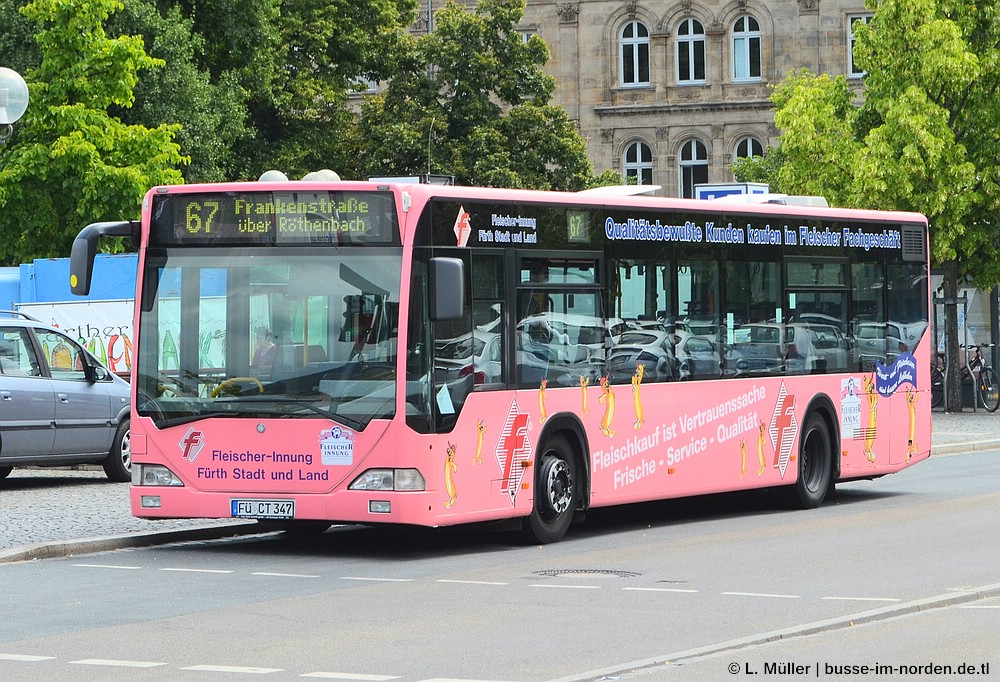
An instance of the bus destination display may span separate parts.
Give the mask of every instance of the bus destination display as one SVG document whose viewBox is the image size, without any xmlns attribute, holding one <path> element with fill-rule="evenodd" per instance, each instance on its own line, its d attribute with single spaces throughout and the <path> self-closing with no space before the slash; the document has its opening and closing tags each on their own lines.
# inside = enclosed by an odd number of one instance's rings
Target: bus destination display
<svg viewBox="0 0 1000 682">
<path fill-rule="evenodd" d="M 317 243 L 348 244 L 358 243 L 389 244 L 398 241 L 393 196 L 387 192 L 320 191 L 316 192 L 266 192 L 169 194 L 154 197 L 151 238 L 154 243 L 161 245 L 313 244 Z"/>
</svg>

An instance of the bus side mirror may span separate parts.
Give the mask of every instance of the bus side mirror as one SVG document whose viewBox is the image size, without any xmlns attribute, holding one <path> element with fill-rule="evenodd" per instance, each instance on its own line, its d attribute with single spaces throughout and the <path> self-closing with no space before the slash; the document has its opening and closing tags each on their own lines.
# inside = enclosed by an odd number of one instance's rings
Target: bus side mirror
<svg viewBox="0 0 1000 682">
<path fill-rule="evenodd" d="M 102 236 L 112 236 L 129 237 L 135 246 L 138 238 L 138 223 L 131 221 L 93 223 L 82 229 L 73 242 L 70 260 L 70 284 L 72 293 L 81 296 L 89 295 L 98 242 Z"/>
<path fill-rule="evenodd" d="M 464 308 L 464 263 L 460 258 L 432 257 L 429 262 L 430 289 L 429 296 L 429 311 L 431 321 L 457 320 L 463 316 Z"/>
</svg>

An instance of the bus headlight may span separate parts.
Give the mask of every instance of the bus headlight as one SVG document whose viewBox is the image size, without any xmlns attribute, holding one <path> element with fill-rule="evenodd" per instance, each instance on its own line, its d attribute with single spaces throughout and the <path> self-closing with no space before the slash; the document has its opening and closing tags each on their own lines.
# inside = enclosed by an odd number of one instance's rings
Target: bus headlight
<svg viewBox="0 0 1000 682">
<path fill-rule="evenodd" d="M 184 483 L 170 470 L 166 467 L 161 465 L 139 464 L 133 463 L 132 468 L 132 484 L 135 486 L 168 486 L 183 487 Z"/>
<path fill-rule="evenodd" d="M 417 469 L 369 469 L 362 473 L 350 484 L 349 489 L 354 490 L 412 491 L 426 491 L 426 483 L 424 478 Z"/>
</svg>

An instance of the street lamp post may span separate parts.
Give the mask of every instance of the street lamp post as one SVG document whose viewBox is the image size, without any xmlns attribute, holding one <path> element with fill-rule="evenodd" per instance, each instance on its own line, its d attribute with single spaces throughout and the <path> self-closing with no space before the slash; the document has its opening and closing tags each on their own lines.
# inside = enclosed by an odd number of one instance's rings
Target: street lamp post
<svg viewBox="0 0 1000 682">
<path fill-rule="evenodd" d="M 29 96 L 27 85 L 23 79 L 17 72 L 5 67 L 0 67 L 0 145 L 4 144 L 13 131 L 13 123 L 20 119 L 26 110 Z"/>
</svg>

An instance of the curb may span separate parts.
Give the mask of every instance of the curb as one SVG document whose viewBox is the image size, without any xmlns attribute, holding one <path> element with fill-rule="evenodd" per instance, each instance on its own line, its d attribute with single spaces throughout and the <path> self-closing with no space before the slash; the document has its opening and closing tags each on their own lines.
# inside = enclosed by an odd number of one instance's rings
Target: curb
<svg viewBox="0 0 1000 682">
<path fill-rule="evenodd" d="M 64 557 L 73 555 L 167 544 L 176 542 L 210 540 L 264 534 L 270 532 L 261 528 L 256 521 L 248 521 L 199 526 L 190 528 L 165 531 L 154 531 L 122 535 L 90 538 L 75 540 L 49 542 L 13 548 L 0 551 L 0 564 Z"/>
<path fill-rule="evenodd" d="M 1000 449 L 1000 439 L 988 439 L 975 441 L 947 443 L 931 447 L 931 456 L 963 452 L 980 451 Z"/>
<path fill-rule="evenodd" d="M 656 668 L 671 667 L 727 652 L 735 651 L 770 643 L 853 627 L 861 624 L 885 620 L 913 613 L 927 611 L 994 597 L 1000 595 L 1000 582 L 955 592 L 917 599 L 895 605 L 799 625 L 667 654 L 651 658 L 637 660 L 598 670 L 594 670 L 556 679 L 548 682 L 583 682 L 600 679 L 618 679 L 635 672 L 648 672 Z"/>
</svg>

